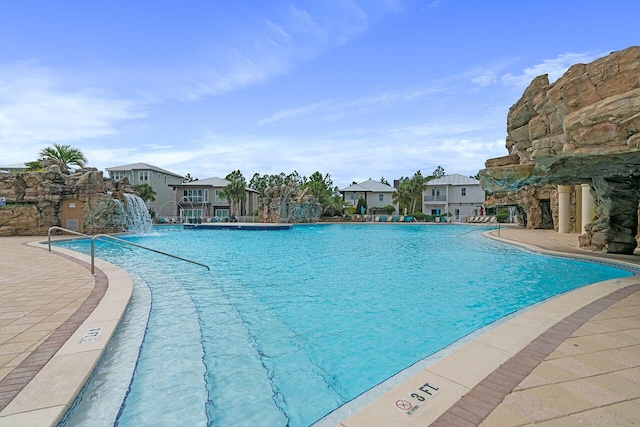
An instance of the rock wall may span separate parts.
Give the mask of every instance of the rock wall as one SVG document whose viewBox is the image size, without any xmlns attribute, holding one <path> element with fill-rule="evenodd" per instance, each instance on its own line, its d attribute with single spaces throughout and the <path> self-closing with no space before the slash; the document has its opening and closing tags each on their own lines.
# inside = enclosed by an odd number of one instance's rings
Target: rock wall
<svg viewBox="0 0 640 427">
<path fill-rule="evenodd" d="M 554 83 L 549 83 L 547 75 L 536 77 L 524 92 L 520 100 L 510 108 L 507 120 L 507 156 L 486 160 L 484 171 L 480 171 L 480 180 L 483 188 L 500 192 L 516 192 L 532 186 L 547 185 L 569 185 L 590 184 L 597 207 L 597 219 L 581 239 L 581 244 L 596 250 L 618 253 L 632 253 L 636 246 L 636 236 L 638 228 L 638 205 L 640 190 L 640 47 L 635 46 L 609 55 L 588 64 L 577 64 L 570 67 L 564 75 Z"/>
<path fill-rule="evenodd" d="M 537 186 L 526 186 L 521 189 L 514 191 L 497 191 L 493 194 L 491 203 L 494 205 L 511 206 L 518 206 L 519 208 L 517 213 L 518 223 L 529 229 L 548 229 L 557 228 L 558 216 L 558 193 L 555 186 L 549 185 L 541 185 Z M 572 194 L 572 212 L 575 213 L 575 196 Z M 571 225 L 571 229 L 575 231 L 575 219 Z"/>
<path fill-rule="evenodd" d="M 293 184 L 276 187 L 268 188 L 265 197 L 260 199 L 258 208 L 259 222 L 270 223 L 308 223 L 317 222 L 322 210 L 321 206 L 306 190 L 302 190 Z"/>
<path fill-rule="evenodd" d="M 90 167 L 71 175 L 63 174 L 58 165 L 51 165 L 44 172 L 0 173 L 0 197 L 5 197 L 7 205 L 0 208 L 0 236 L 21 235 L 45 235 L 51 226 L 61 226 L 62 200 L 75 199 L 83 202 L 81 230 L 86 234 L 109 233 L 125 231 L 122 225 L 126 223 L 122 206 L 122 191 L 132 192 L 127 180 L 117 189 L 112 180 L 103 178 L 102 172 Z"/>
</svg>

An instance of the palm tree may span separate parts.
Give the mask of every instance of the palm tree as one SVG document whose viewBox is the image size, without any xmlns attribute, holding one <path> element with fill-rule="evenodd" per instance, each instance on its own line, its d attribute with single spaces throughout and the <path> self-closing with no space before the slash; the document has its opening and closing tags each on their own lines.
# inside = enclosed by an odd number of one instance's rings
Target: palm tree
<svg viewBox="0 0 640 427">
<path fill-rule="evenodd" d="M 156 193 L 150 185 L 146 183 L 141 183 L 143 184 L 138 184 L 133 186 L 134 191 L 136 191 L 139 195 L 139 196 L 145 203 L 149 201 L 156 201 Z"/>
<path fill-rule="evenodd" d="M 43 165 L 41 161 L 37 160 L 36 161 L 32 161 L 26 162 L 24 163 L 27 168 L 27 171 L 39 171 L 43 169 Z"/>
<path fill-rule="evenodd" d="M 230 205 L 230 216 L 234 216 L 236 211 L 234 209 L 236 204 L 238 206 L 238 210 L 240 210 L 241 204 L 246 201 L 246 181 L 239 169 L 227 175 L 225 179 L 229 181 L 228 185 L 222 189 L 221 196 L 227 199 Z"/>
<path fill-rule="evenodd" d="M 79 149 L 73 148 L 69 145 L 54 144 L 53 147 L 47 147 L 41 150 L 40 154 L 44 159 L 49 158 L 54 159 L 60 162 L 63 169 L 69 170 L 68 169 L 70 165 L 76 165 L 83 169 L 87 160 L 83 153 Z"/>
</svg>

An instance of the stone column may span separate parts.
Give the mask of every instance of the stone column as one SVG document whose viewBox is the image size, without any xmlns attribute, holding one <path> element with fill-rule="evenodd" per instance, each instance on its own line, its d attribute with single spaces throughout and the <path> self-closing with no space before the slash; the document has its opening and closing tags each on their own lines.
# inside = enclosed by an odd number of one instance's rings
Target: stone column
<svg viewBox="0 0 640 427">
<path fill-rule="evenodd" d="M 575 192 L 575 231 L 581 233 L 583 232 L 582 211 L 581 213 L 582 205 L 582 186 L 577 184 L 574 188 Z"/>
<path fill-rule="evenodd" d="M 581 207 L 581 233 L 585 233 L 585 226 L 592 221 L 595 210 L 595 204 L 592 196 L 590 190 L 589 184 L 582 184 L 581 187 L 582 200 Z M 575 206 L 578 206 L 577 202 Z"/>
<path fill-rule="evenodd" d="M 570 199 L 572 187 L 568 186 L 558 185 L 558 233 L 570 233 Z"/>
</svg>

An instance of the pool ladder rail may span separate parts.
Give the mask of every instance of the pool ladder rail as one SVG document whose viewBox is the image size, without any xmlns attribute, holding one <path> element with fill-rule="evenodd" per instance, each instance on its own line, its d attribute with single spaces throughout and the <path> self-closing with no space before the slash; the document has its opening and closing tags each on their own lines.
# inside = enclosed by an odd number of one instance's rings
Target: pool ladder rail
<svg viewBox="0 0 640 427">
<path fill-rule="evenodd" d="M 51 252 L 51 230 L 57 230 L 84 237 L 91 239 L 91 275 L 95 274 L 95 240 L 108 241 L 109 243 L 124 247 L 131 250 L 127 245 L 153 252 L 169 257 L 197 265 L 201 266 L 210 271 L 210 267 L 208 265 L 194 261 L 154 249 L 134 243 L 106 234 L 97 234 L 93 236 L 56 226 L 51 226 L 48 231 L 48 244 L 49 252 Z"/>
</svg>

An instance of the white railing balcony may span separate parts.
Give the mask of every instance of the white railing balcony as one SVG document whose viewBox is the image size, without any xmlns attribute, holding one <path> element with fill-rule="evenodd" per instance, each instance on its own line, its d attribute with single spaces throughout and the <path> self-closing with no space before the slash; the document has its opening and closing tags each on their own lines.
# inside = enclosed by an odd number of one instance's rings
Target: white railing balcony
<svg viewBox="0 0 640 427">
<path fill-rule="evenodd" d="M 448 200 L 447 199 L 446 195 L 435 195 L 437 196 L 429 195 L 425 195 L 424 198 L 424 202 L 445 202 Z"/>
</svg>

